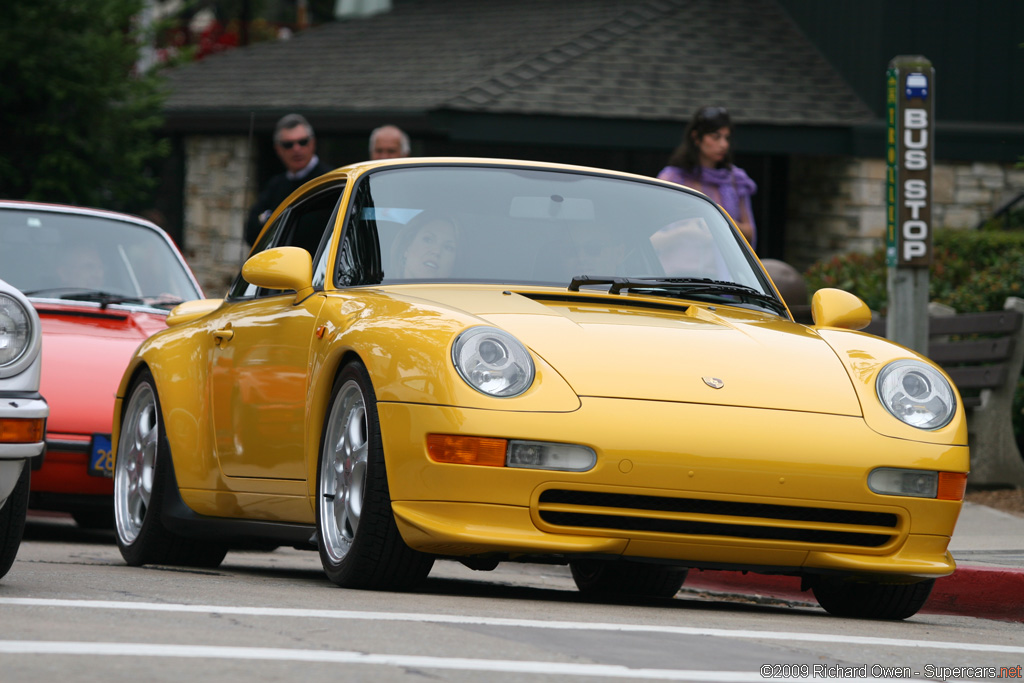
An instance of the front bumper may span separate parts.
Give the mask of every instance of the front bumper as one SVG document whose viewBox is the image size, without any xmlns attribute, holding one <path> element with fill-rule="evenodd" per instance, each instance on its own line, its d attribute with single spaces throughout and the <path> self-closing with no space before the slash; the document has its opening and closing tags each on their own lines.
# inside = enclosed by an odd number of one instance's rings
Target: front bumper
<svg viewBox="0 0 1024 683">
<path fill-rule="evenodd" d="M 39 504 L 41 509 L 64 510 L 62 500 L 74 508 L 84 505 L 110 505 L 109 499 L 113 494 L 113 478 L 89 475 L 91 444 L 90 436 L 84 435 L 60 435 L 48 434 L 46 441 L 47 446 L 45 460 L 33 474 L 32 487 L 34 502 Z"/>
<path fill-rule="evenodd" d="M 18 421 L 33 420 L 44 424 L 49 414 L 49 408 L 45 400 L 37 394 L 33 395 L 20 394 L 8 396 L 0 393 L 0 433 L 3 433 L 3 423 L 7 421 Z M 0 437 L 0 460 L 19 460 L 32 458 L 38 456 L 44 452 L 45 444 L 43 440 L 28 442 L 9 441 Z"/>
<path fill-rule="evenodd" d="M 885 437 L 869 429 L 859 417 L 662 402 L 586 398 L 574 413 L 517 413 L 389 403 L 378 405 L 393 507 L 403 538 L 413 548 L 442 555 L 565 556 L 619 556 L 684 565 L 800 574 L 822 572 L 923 578 L 947 575 L 956 568 L 947 548 L 961 506 L 961 502 L 877 495 L 866 487 L 867 474 L 876 467 L 909 467 L 966 473 L 968 466 L 967 446 L 929 444 Z M 426 434 L 445 433 L 587 444 L 598 453 L 598 463 L 591 471 L 578 473 L 434 463 L 426 456 Z"/>
</svg>

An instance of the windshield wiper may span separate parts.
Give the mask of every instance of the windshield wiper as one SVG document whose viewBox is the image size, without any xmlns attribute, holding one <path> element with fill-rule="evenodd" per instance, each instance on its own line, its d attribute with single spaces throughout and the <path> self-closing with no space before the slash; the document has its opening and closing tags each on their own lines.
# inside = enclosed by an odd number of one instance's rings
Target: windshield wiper
<svg viewBox="0 0 1024 683">
<path fill-rule="evenodd" d="M 657 290 L 663 292 L 671 291 L 673 295 L 686 294 L 686 295 L 703 294 L 726 296 L 733 296 L 765 306 L 778 313 L 784 314 L 786 310 L 784 305 L 777 299 L 749 286 L 733 282 L 703 278 L 636 278 L 580 275 L 574 276 L 569 286 L 569 291 L 579 291 L 581 285 L 610 285 L 609 293 L 617 295 L 623 290 L 653 292 Z"/>
<path fill-rule="evenodd" d="M 54 298 L 65 300 L 73 300 L 97 302 L 103 307 L 114 304 L 136 303 L 141 304 L 146 302 L 141 298 L 99 290 L 69 287 L 59 287 L 57 288 L 40 289 L 25 292 L 25 296 L 36 296 L 50 294 L 54 294 Z"/>
</svg>

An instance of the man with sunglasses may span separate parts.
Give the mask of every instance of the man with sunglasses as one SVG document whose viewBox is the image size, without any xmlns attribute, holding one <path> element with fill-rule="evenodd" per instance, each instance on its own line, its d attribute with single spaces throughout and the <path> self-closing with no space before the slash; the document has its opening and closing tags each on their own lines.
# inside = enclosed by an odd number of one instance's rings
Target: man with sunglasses
<svg viewBox="0 0 1024 683">
<path fill-rule="evenodd" d="M 245 230 L 245 237 L 249 244 L 254 244 L 266 221 L 279 204 L 304 183 L 329 171 L 330 167 L 321 161 L 315 152 L 315 137 L 313 129 L 306 119 L 298 114 L 288 114 L 280 119 L 276 125 L 274 135 L 274 145 L 276 153 L 285 167 L 286 171 L 271 178 L 250 211 Z"/>
</svg>

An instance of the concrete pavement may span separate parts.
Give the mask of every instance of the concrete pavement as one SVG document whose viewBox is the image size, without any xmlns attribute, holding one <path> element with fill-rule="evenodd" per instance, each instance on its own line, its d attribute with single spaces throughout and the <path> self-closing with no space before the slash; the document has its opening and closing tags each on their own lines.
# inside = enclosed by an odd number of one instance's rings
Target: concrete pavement
<svg viewBox="0 0 1024 683">
<path fill-rule="evenodd" d="M 957 563 L 957 570 L 951 575 L 937 580 L 934 590 L 921 612 L 960 615 L 1020 622 L 1024 622 L 1024 518 L 981 505 L 965 503 L 949 547 Z M 810 592 L 800 592 L 800 579 L 787 576 L 770 576 L 728 571 L 691 571 L 683 588 L 763 597 L 816 604 Z"/>
</svg>

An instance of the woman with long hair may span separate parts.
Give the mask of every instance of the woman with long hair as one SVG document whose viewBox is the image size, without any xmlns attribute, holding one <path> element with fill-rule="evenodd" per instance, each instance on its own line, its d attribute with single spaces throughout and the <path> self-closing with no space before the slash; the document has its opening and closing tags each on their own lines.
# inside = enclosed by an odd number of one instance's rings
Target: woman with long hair
<svg viewBox="0 0 1024 683">
<path fill-rule="evenodd" d="M 720 107 L 703 107 L 695 113 L 685 130 L 683 141 L 670 157 L 667 166 L 658 173 L 658 178 L 675 182 L 700 191 L 722 206 L 733 219 L 752 247 L 756 245 L 756 228 L 752 214 L 751 197 L 757 190 L 757 186 L 742 169 L 732 163 L 730 140 L 733 128 L 727 109 Z"/>
</svg>

